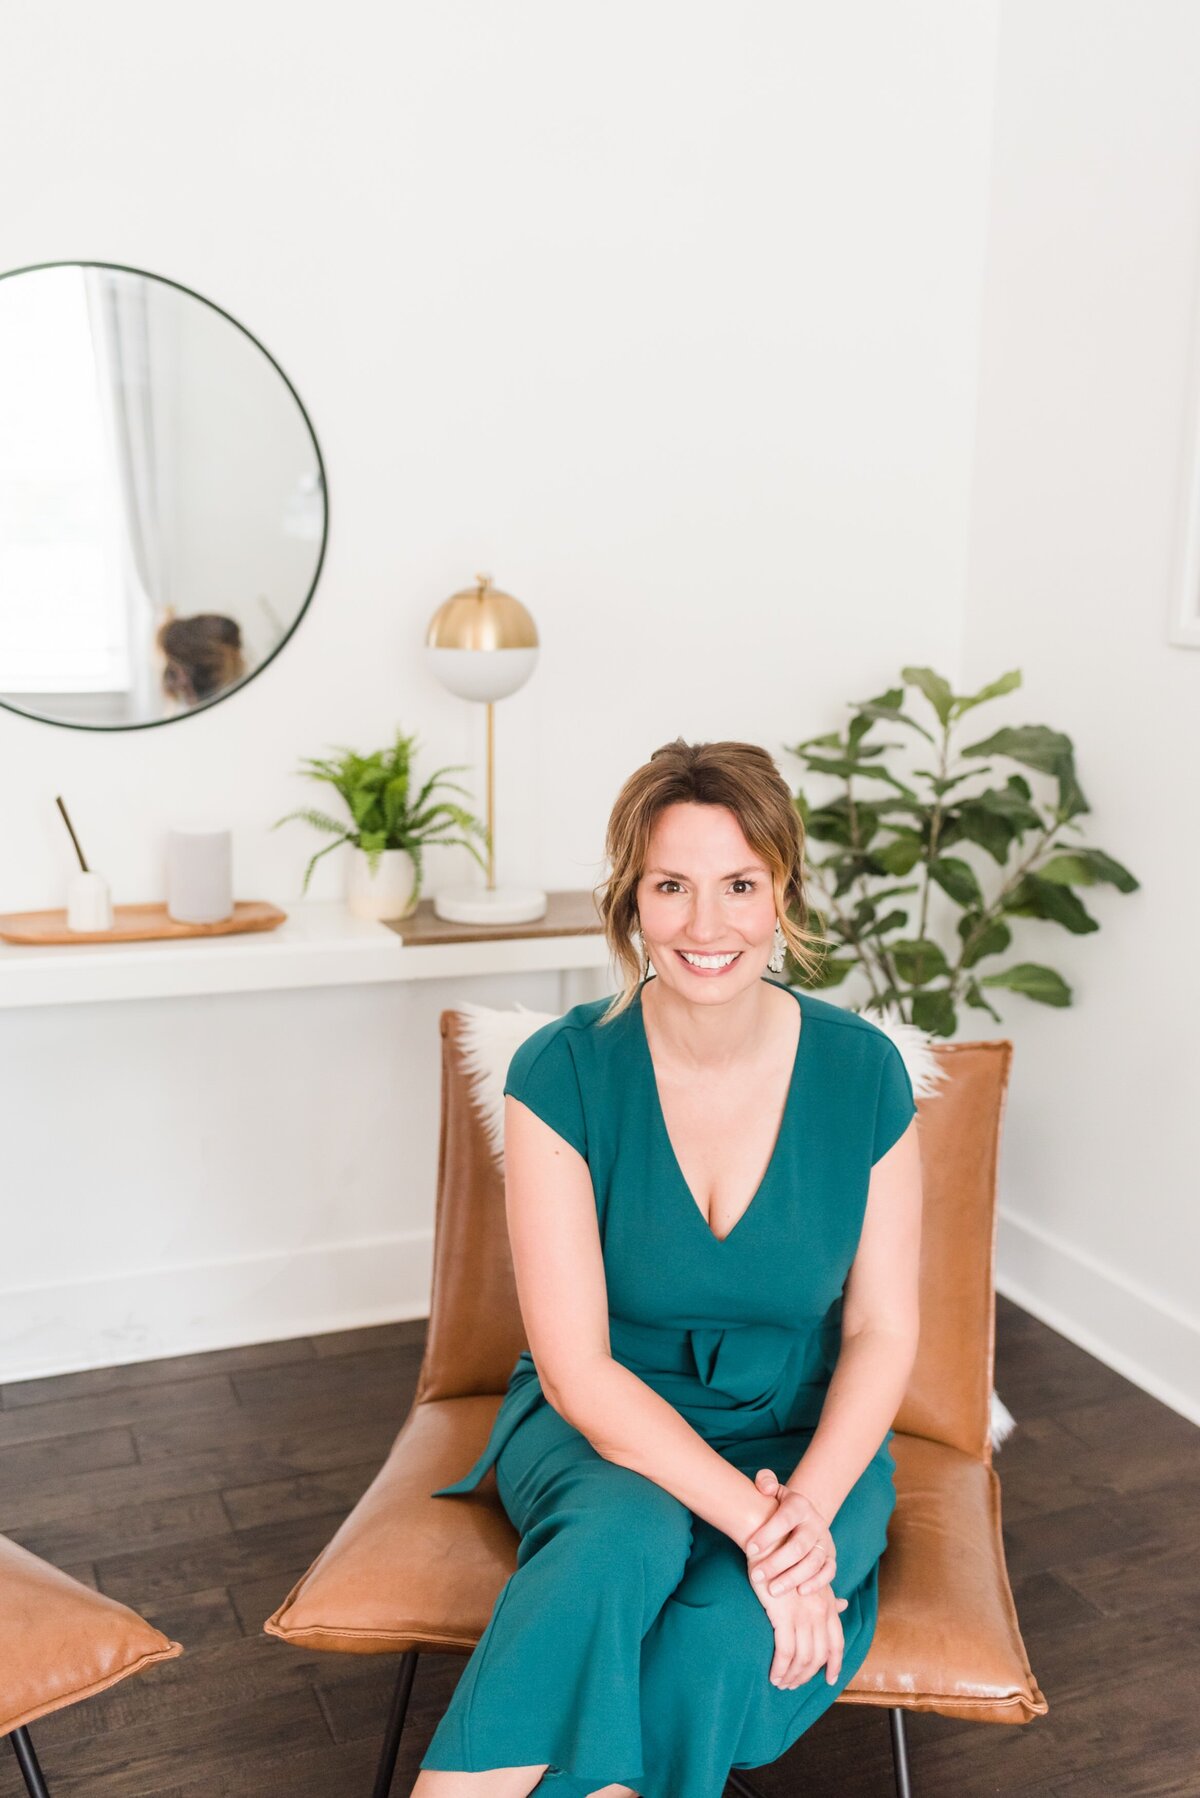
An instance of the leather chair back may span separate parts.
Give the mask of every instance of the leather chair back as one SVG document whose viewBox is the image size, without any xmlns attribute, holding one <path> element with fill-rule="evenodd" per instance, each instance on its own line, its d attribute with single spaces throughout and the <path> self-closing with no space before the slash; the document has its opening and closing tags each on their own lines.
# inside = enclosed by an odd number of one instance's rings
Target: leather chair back
<svg viewBox="0 0 1200 1798">
<path fill-rule="evenodd" d="M 947 1072 L 936 1092 L 918 1103 L 924 1199 L 921 1271 L 921 1338 L 912 1378 L 894 1427 L 902 1432 L 951 1446 L 991 1465 L 990 1408 L 994 1363 L 994 1285 L 995 1207 L 1000 1136 L 1012 1055 L 1010 1040 L 934 1044 L 934 1053 Z M 415 1401 L 503 1392 L 517 1355 L 528 1345 L 520 1315 L 507 1232 L 503 1182 L 472 1099 L 462 1052 L 465 1015 L 448 1009 L 441 1014 L 442 1106 L 430 1323 Z"/>
</svg>

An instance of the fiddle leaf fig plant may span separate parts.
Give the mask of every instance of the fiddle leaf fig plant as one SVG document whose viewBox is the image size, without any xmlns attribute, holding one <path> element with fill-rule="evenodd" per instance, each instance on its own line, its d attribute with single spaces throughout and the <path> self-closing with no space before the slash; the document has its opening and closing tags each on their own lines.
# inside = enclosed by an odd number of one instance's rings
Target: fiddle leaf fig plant
<svg viewBox="0 0 1200 1798">
<path fill-rule="evenodd" d="M 393 746 L 363 756 L 341 745 L 339 758 L 302 757 L 301 774 L 333 785 L 351 814 L 349 823 L 312 808 L 300 808 L 275 821 L 272 829 L 291 819 L 300 819 L 337 839 L 310 857 L 301 890 L 306 894 L 314 867 L 321 857 L 347 841 L 365 851 L 373 873 L 384 850 L 403 849 L 413 856 L 416 894 L 421 888 L 423 847 L 430 843 L 458 844 L 467 848 L 486 873 L 487 864 L 470 838 L 479 837 L 486 845 L 489 833 L 483 822 L 451 799 L 428 803 L 438 787 L 470 794 L 465 786 L 442 778 L 446 773 L 464 770 L 468 764 L 450 765 L 433 773 L 415 795 L 410 795 L 418 736 L 398 732 Z"/>
<path fill-rule="evenodd" d="M 1069 1006 L 1072 990 L 1055 968 L 1022 960 L 987 970 L 986 964 L 1009 951 L 1013 918 L 1037 918 L 1082 935 L 1100 928 L 1075 889 L 1107 882 L 1125 894 L 1138 889 L 1138 879 L 1105 851 L 1076 840 L 1083 833 L 1075 820 L 1090 809 L 1078 780 L 1071 738 L 1045 725 L 1005 726 L 962 746 L 951 742 L 956 728 L 975 707 L 1019 688 L 1021 671 L 1011 670 L 971 695 L 959 695 L 931 668 L 907 666 L 901 670 L 902 685 L 852 705 L 847 728 L 788 746 L 813 772 L 844 781 L 844 791 L 816 805 L 800 789 L 793 798 L 811 844 L 828 844 L 830 853 L 809 865 L 814 922 L 829 946 L 815 988 L 838 986 L 856 968 L 863 970 L 875 1005 L 894 1005 L 905 1019 L 934 1035 L 953 1036 L 961 1004 L 983 1010 L 1000 1023 L 987 990 L 1006 989 L 1051 1006 Z M 885 764 L 885 752 L 912 743 L 873 740 L 877 726 L 915 734 L 928 764 L 903 775 Z M 948 940 L 937 941 L 928 915 L 935 886 L 960 910 Z M 1028 768 L 1052 785 L 1052 796 L 1040 800 L 1023 774 L 993 768 L 993 758 Z M 933 709 L 928 728 L 908 707 L 908 686 Z M 995 865 L 995 879 L 966 856 L 968 848 Z M 789 956 L 786 978 L 802 985 L 802 973 Z"/>
</svg>

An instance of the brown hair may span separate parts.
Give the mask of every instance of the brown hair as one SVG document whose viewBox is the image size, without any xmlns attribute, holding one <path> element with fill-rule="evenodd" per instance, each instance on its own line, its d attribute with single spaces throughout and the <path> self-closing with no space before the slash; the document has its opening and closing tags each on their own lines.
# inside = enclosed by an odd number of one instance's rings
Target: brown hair
<svg viewBox="0 0 1200 1798">
<path fill-rule="evenodd" d="M 610 815 L 605 841 L 610 874 L 594 891 L 611 957 L 624 972 L 624 986 L 599 1022 L 607 1022 L 628 1008 L 642 979 L 642 968 L 631 938 L 638 923 L 636 889 L 645 868 L 651 833 L 657 815 L 672 803 L 687 802 L 726 807 L 734 814 L 750 847 L 770 869 L 776 912 L 789 950 L 807 980 L 815 977 L 821 957 L 814 949 L 826 939 L 808 928 L 810 912 L 803 886 L 804 826 L 783 777 L 768 752 L 756 744 L 735 741 L 689 744 L 678 738 L 656 750 L 624 783 Z"/>
<path fill-rule="evenodd" d="M 201 613 L 186 617 L 173 617 L 159 628 L 157 640 L 167 659 L 162 681 L 165 691 L 182 700 L 204 700 L 245 673 L 240 627 L 233 618 L 222 614 Z"/>
</svg>

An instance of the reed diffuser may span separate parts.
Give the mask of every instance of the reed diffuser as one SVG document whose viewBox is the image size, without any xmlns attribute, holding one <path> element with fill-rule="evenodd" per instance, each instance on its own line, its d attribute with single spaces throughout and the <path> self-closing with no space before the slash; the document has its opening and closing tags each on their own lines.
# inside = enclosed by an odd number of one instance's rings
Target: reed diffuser
<svg viewBox="0 0 1200 1798">
<path fill-rule="evenodd" d="M 90 869 L 62 798 L 56 795 L 56 801 L 80 864 L 79 872 L 74 872 L 68 882 L 66 920 L 68 929 L 81 932 L 109 931 L 113 926 L 113 912 L 109 884 L 103 876 Z"/>
</svg>

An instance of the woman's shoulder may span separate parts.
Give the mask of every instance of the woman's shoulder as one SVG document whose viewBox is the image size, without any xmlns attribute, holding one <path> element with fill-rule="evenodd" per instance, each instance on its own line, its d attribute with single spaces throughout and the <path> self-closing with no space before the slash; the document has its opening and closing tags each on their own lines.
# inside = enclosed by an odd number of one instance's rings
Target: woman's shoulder
<svg viewBox="0 0 1200 1798">
<path fill-rule="evenodd" d="M 813 1026 L 830 1051 L 840 1048 L 857 1059 L 866 1058 L 874 1063 L 900 1053 L 895 1040 L 888 1031 L 871 1019 L 803 988 L 792 986 L 791 990 L 800 1003 L 804 1027 Z"/>
<path fill-rule="evenodd" d="M 524 1036 L 513 1054 L 509 1070 L 511 1075 L 519 1075 L 531 1069 L 538 1063 L 552 1064 L 575 1060 L 584 1042 L 594 1039 L 599 1019 L 611 1001 L 609 997 L 579 1003 L 560 1014 L 547 1019 Z"/>
</svg>

